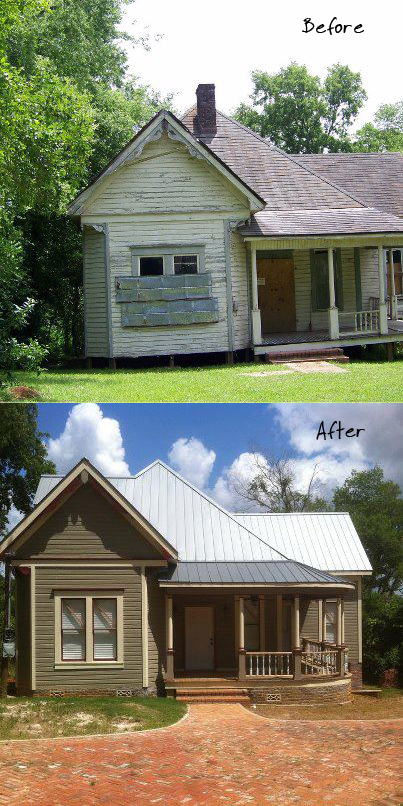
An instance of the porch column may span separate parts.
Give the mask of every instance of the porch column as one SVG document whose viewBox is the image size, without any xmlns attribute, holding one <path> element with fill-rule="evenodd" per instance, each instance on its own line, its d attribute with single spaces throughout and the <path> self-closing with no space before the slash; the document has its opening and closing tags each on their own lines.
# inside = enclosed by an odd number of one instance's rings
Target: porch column
<svg viewBox="0 0 403 806">
<path fill-rule="evenodd" d="M 239 645 L 238 649 L 239 671 L 239 679 L 246 679 L 246 661 L 244 641 L 244 597 L 239 597 Z"/>
<path fill-rule="evenodd" d="M 333 248 L 328 248 L 328 271 L 329 293 L 329 308 L 328 312 L 329 320 L 329 334 L 332 339 L 339 339 L 339 327 L 338 308 L 336 307 L 335 292 L 334 258 L 333 252 Z"/>
<path fill-rule="evenodd" d="M 282 651 L 282 647 L 283 623 L 283 619 L 282 615 L 283 611 L 282 604 L 283 606 L 282 594 L 276 595 L 276 645 L 277 651 Z"/>
<path fill-rule="evenodd" d="M 302 670 L 301 666 L 302 652 L 300 644 L 300 606 L 299 597 L 294 597 L 293 626 L 294 630 L 293 641 L 293 656 L 294 678 L 296 681 L 302 677 Z"/>
<path fill-rule="evenodd" d="M 263 652 L 265 651 L 265 607 L 265 598 L 262 594 L 259 597 L 259 626 L 260 638 L 259 643 L 260 651 Z"/>
<path fill-rule="evenodd" d="M 390 277 L 390 297 L 391 301 L 390 312 L 391 319 L 397 319 L 397 299 L 395 285 L 395 280 L 393 258 L 393 249 L 389 249 L 388 252 L 389 261 Z"/>
<path fill-rule="evenodd" d="M 262 340 L 261 327 L 261 317 L 258 302 L 258 290 L 256 249 L 253 245 L 251 248 L 251 275 L 252 297 L 252 332 L 253 344 L 261 344 Z"/>
<path fill-rule="evenodd" d="M 173 637 L 173 600 L 171 596 L 168 596 L 166 602 L 167 626 L 167 679 L 171 681 L 174 677 L 174 660 Z"/>
<path fill-rule="evenodd" d="M 336 630 L 337 642 L 337 646 L 341 646 L 342 642 L 342 599 L 338 597 L 337 602 L 337 621 Z"/>
<path fill-rule="evenodd" d="M 378 268 L 379 290 L 379 325 L 381 334 L 388 334 L 387 311 L 387 305 L 385 301 L 385 280 L 384 257 L 384 251 L 382 246 L 378 246 Z"/>
</svg>

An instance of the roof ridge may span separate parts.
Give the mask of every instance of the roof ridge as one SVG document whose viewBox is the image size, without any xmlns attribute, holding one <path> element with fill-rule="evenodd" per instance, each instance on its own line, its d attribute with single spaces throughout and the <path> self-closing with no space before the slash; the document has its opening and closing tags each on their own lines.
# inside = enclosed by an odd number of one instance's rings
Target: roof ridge
<svg viewBox="0 0 403 806">
<path fill-rule="evenodd" d="M 235 119 L 217 110 L 218 114 L 222 115 L 227 120 L 233 123 L 248 133 L 253 135 L 257 139 L 264 144 L 271 150 L 276 151 L 287 158 L 296 165 L 309 173 L 344 195 L 356 201 L 365 208 L 367 206 L 362 200 L 354 196 L 342 187 L 340 187 L 329 180 L 321 176 L 311 169 L 301 164 L 289 154 L 278 147 L 270 143 L 265 139 L 249 128 Z"/>
<path fill-rule="evenodd" d="M 160 465 L 166 470 L 171 473 L 183 483 L 207 501 L 225 514 L 239 526 L 241 526 L 247 532 L 264 545 L 268 546 L 273 552 L 286 560 L 290 561 L 290 558 L 287 557 L 272 546 L 245 526 L 243 524 L 239 524 L 233 514 L 227 510 L 204 492 L 187 480 L 162 460 L 157 459 L 137 475 L 139 475 L 149 470 L 156 465 Z"/>
</svg>

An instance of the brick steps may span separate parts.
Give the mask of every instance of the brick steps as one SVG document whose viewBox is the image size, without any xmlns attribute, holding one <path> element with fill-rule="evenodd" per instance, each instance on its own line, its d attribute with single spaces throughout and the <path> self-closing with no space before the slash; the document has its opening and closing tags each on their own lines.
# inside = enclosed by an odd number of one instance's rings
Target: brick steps
<svg viewBox="0 0 403 806">
<path fill-rule="evenodd" d="M 336 361 L 342 363 L 349 363 L 349 357 L 345 356 L 342 348 L 319 348 L 315 349 L 309 349 L 290 351 L 291 352 L 281 351 L 272 352 L 264 354 L 266 362 L 271 364 L 288 363 L 299 361 Z"/>
<path fill-rule="evenodd" d="M 194 687 L 189 689 L 179 688 L 176 689 L 176 700 L 189 703 L 250 703 L 250 698 L 246 689 L 226 688 L 198 688 Z"/>
</svg>

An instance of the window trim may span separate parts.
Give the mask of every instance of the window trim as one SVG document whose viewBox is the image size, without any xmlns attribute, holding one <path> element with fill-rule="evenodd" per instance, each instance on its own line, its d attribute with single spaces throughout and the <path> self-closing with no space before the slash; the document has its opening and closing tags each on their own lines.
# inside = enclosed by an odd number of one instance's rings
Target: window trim
<svg viewBox="0 0 403 806">
<path fill-rule="evenodd" d="M 123 590 L 87 589 L 67 589 L 53 591 L 54 603 L 55 631 L 54 635 L 55 643 L 55 657 L 54 661 L 55 669 L 61 669 L 70 668 L 74 669 L 99 668 L 123 668 L 124 662 L 124 633 L 123 610 Z M 85 660 L 69 660 L 63 659 L 62 650 L 62 602 L 64 598 L 75 599 L 84 599 L 86 603 L 85 612 L 86 621 L 85 636 Z M 116 631 L 117 649 L 116 660 L 103 659 L 99 660 L 94 660 L 93 621 L 93 599 L 116 599 Z"/>
<path fill-rule="evenodd" d="M 85 596 L 61 596 L 60 599 L 60 648 L 61 662 L 70 664 L 73 663 L 87 663 L 87 644 L 86 640 L 87 624 L 87 615 L 86 600 Z M 69 599 L 75 599 L 85 602 L 84 613 L 84 628 L 83 630 L 85 638 L 84 645 L 84 658 L 80 659 L 63 658 L 63 653 L 63 601 L 67 600 Z"/>
<path fill-rule="evenodd" d="M 118 656 L 118 614 L 117 597 L 105 596 L 100 597 L 98 596 L 92 596 L 92 650 L 93 651 L 92 660 L 96 662 L 101 660 L 102 661 L 109 664 L 110 663 L 117 662 Z M 107 658 L 100 659 L 95 657 L 95 634 L 97 631 L 94 624 L 95 618 L 95 611 L 94 602 L 101 599 L 113 599 L 116 603 L 116 626 L 113 630 L 114 633 L 116 633 L 116 647 L 115 656 L 109 659 Z M 111 628 L 108 632 L 112 632 Z M 100 632 L 99 628 L 97 632 Z"/>
<path fill-rule="evenodd" d="M 337 637 L 336 633 L 337 629 L 336 625 L 337 615 L 337 598 L 327 598 L 325 601 L 325 608 L 326 630 L 326 642 L 331 643 L 332 646 L 337 644 Z M 334 635 L 335 641 L 332 642 L 328 641 L 328 637 L 327 632 L 328 634 L 327 609 L 327 605 L 329 604 L 335 604 L 336 606 L 336 619 L 334 623 Z"/>
<path fill-rule="evenodd" d="M 173 276 L 195 276 L 193 275 L 176 275 L 174 269 L 174 256 L 196 255 L 198 266 L 197 274 L 205 273 L 205 244 L 183 243 L 172 244 L 163 244 L 146 246 L 130 245 L 131 257 L 131 275 L 137 277 L 146 277 L 140 274 L 140 257 L 162 257 L 163 261 L 163 275 L 152 275 L 156 277 Z"/>
</svg>

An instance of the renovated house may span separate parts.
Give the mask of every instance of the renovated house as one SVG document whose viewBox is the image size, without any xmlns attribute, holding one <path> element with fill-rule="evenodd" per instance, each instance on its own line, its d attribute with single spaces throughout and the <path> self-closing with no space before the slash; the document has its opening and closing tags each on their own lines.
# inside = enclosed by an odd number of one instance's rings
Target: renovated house
<svg viewBox="0 0 403 806">
<path fill-rule="evenodd" d="M 18 693 L 109 692 L 113 693 L 156 692 L 189 699 L 290 702 L 346 702 L 353 685 L 361 685 L 362 643 L 362 577 L 371 573 L 371 566 L 348 513 L 231 514 L 159 460 L 132 477 L 107 479 L 84 458 L 65 476 L 43 476 L 40 481 L 33 511 L 14 527 L 1 546 L 1 561 L 9 563 L 15 575 L 16 605 L 16 681 Z"/>
<path fill-rule="evenodd" d="M 355 154 L 287 155 L 244 126 L 216 110 L 214 84 L 201 84 L 197 89 L 197 103 L 180 119 L 164 109 L 154 116 L 69 207 L 69 214 L 82 226 L 85 306 L 85 354 L 90 364 L 93 358 L 107 358 L 113 367 L 119 358 L 188 354 L 225 352 L 230 362 L 235 351 L 252 350 L 256 355 L 379 343 L 392 344 L 402 339 L 403 157 L 399 154 Z"/>
</svg>

